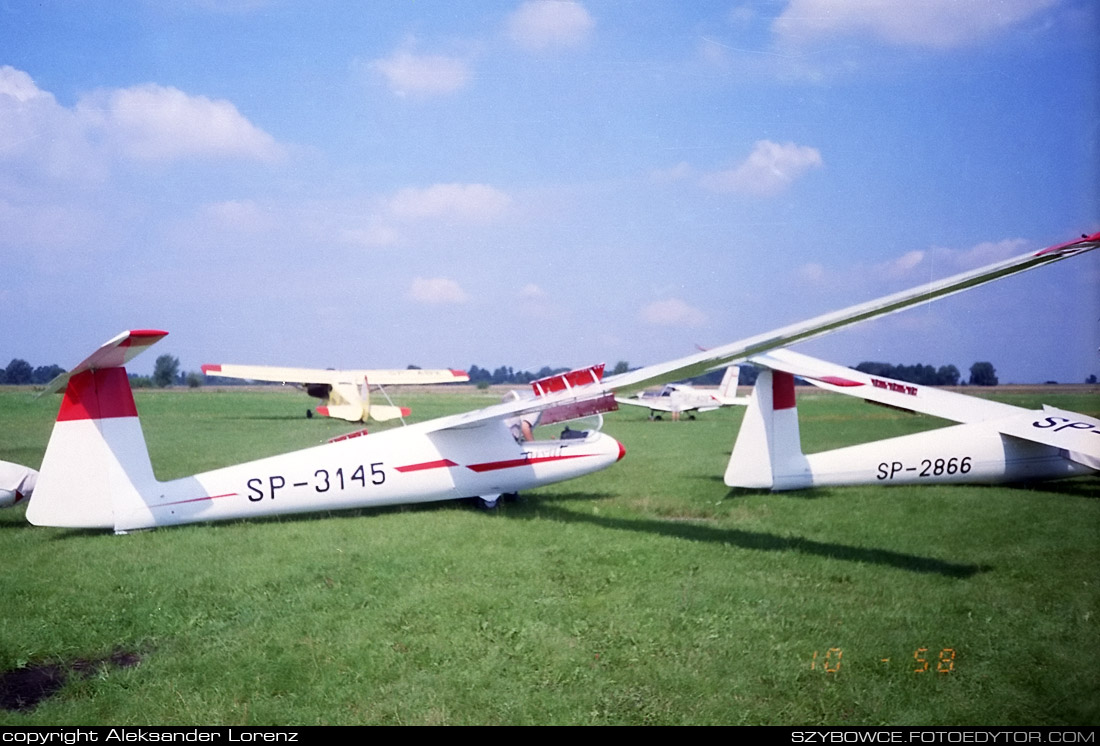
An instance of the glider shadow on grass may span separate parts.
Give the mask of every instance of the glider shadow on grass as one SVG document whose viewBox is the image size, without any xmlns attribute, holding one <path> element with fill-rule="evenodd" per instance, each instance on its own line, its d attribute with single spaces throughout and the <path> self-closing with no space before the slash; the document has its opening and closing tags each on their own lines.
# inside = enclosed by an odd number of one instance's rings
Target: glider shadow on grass
<svg viewBox="0 0 1100 746">
<path fill-rule="evenodd" d="M 917 573 L 937 574 L 960 579 L 965 579 L 993 569 L 988 565 L 957 563 L 885 549 L 859 547 L 798 537 L 785 537 L 770 533 L 721 528 L 681 521 L 677 522 L 653 519 L 628 519 L 578 513 L 567 509 L 551 505 L 539 505 L 537 517 L 564 522 L 587 523 L 609 529 L 642 532 L 673 538 L 727 545 L 758 551 L 792 551 L 810 555 L 891 567 Z M 526 514 L 520 517 L 528 518 L 536 515 Z M 575 500 L 584 496 L 574 495 Z"/>
</svg>

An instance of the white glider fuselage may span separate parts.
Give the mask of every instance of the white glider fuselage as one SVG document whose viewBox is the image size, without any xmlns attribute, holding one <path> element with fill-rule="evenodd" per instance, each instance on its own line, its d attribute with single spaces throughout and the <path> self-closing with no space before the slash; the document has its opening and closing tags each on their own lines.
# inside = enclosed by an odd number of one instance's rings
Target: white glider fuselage
<svg viewBox="0 0 1100 746">
<path fill-rule="evenodd" d="M 1100 420 L 1078 413 L 1051 408 L 1033 410 L 966 395 L 867 374 L 783 349 L 753 358 L 763 369 L 758 378 L 724 478 L 727 486 L 787 490 L 811 487 L 868 484 L 1005 483 L 1054 479 L 1093 473 L 1100 467 Z M 793 376 L 797 374 L 817 387 L 901 409 L 951 419 L 962 424 L 810 454 L 802 454 Z"/>
<path fill-rule="evenodd" d="M 48 498 L 30 503 L 27 519 L 38 525 L 128 530 L 186 523 L 485 496 L 497 496 L 572 478 L 608 467 L 624 456 L 625 449 L 612 437 L 593 431 L 583 438 L 517 443 L 503 420 L 493 419 L 457 430 L 440 430 L 414 425 L 359 437 L 345 437 L 326 444 L 165 482 L 156 481 L 132 397 L 101 401 L 99 411 L 91 412 L 80 404 L 104 390 L 123 397 L 123 368 L 84 372 L 71 381 L 45 457 L 37 491 Z"/>
</svg>

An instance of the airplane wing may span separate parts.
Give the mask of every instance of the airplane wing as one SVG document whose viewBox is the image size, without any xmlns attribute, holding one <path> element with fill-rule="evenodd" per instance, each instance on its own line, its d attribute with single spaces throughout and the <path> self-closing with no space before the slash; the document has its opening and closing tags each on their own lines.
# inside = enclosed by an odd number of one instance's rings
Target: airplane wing
<svg viewBox="0 0 1100 746">
<path fill-rule="evenodd" d="M 301 384 L 334 384 L 350 382 L 362 383 L 366 379 L 370 384 L 385 385 L 418 385 L 469 381 L 469 376 L 463 371 L 448 369 L 423 369 L 347 370 L 335 370 L 255 365 L 237 365 L 233 364 L 211 365 L 201 365 L 205 375 L 249 380 Z"/>
<path fill-rule="evenodd" d="M 1011 417 L 988 423 L 1001 433 L 1063 449 L 1069 459 L 1094 469 L 1100 470 L 1100 419 L 1077 413 L 1045 406 L 1041 411 L 1026 410 Z"/>
<path fill-rule="evenodd" d="M 571 407 L 579 409 L 605 407 L 597 411 L 610 411 L 616 408 L 616 398 L 657 384 L 694 377 L 713 369 L 745 361 L 752 357 L 817 337 L 860 322 L 895 313 L 911 306 L 947 296 L 1014 274 L 1095 249 L 1100 246 L 1100 232 L 1086 237 L 1003 261 L 891 295 L 680 358 L 602 379 L 602 365 L 545 379 L 560 382 L 549 386 L 539 382 L 532 383 L 535 395 L 478 410 L 445 417 L 411 426 L 433 430 L 475 427 L 490 419 L 508 417 L 549 410 L 568 411 Z"/>
<path fill-rule="evenodd" d="M 981 422 L 1008 417 L 1028 410 L 991 400 L 869 374 L 788 350 L 782 349 L 751 357 L 749 361 L 757 365 L 797 376 L 819 388 L 913 412 L 917 412 L 961 423 Z"/>
<path fill-rule="evenodd" d="M 619 394 L 627 394 L 661 382 L 695 377 L 713 369 L 743 361 L 752 356 L 812 339 L 853 324 L 891 314 L 913 305 L 948 296 L 1014 274 L 1095 249 L 1100 245 L 1100 232 L 1066 243 L 1022 255 L 977 269 L 814 318 L 665 363 L 649 366 L 609 378 L 603 383 Z"/>
</svg>

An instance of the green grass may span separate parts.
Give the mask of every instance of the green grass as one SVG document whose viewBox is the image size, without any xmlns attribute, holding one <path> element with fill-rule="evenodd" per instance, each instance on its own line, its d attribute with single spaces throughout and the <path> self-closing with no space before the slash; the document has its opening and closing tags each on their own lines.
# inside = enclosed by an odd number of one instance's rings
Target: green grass
<svg viewBox="0 0 1100 746">
<path fill-rule="evenodd" d="M 859 487 L 776 494 L 727 490 L 721 480 L 741 411 L 731 408 L 690 421 L 649 423 L 639 410 L 608 415 L 605 430 L 627 444 L 627 459 L 602 473 L 531 492 L 491 513 L 452 503 L 159 529 L 127 535 L 30 527 L 19 508 L 0 512 L 0 560 L 5 568 L 0 616 L 0 670 L 35 662 L 105 657 L 118 648 L 142 652 L 142 664 L 76 680 L 30 713 L 0 713 L 0 725 L 125 724 L 738 724 L 1100 724 L 1100 575 L 1100 479 L 1090 477 L 1031 487 Z M 137 398 L 157 475 L 165 479 L 315 443 L 353 428 L 346 423 L 302 417 L 309 399 L 286 392 L 207 391 L 138 391 Z M 802 396 L 803 442 L 810 451 L 934 427 L 936 423 L 832 395 Z M 0 390 L 0 458 L 39 466 L 58 400 L 35 400 L 20 390 Z M 418 419 L 491 403 L 495 394 L 402 395 Z M 1100 406 L 1096 393 L 1061 394 L 1044 393 L 1045 403 L 1096 415 Z M 953 671 L 936 674 L 940 650 L 954 650 Z M 1004 397 L 1031 406 L 1034 398 Z"/>
</svg>

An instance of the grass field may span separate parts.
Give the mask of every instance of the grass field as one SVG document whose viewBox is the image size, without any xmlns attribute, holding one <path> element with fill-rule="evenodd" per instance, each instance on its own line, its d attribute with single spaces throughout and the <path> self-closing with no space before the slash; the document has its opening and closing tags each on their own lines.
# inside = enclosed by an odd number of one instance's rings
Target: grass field
<svg viewBox="0 0 1100 746">
<path fill-rule="evenodd" d="M 720 481 L 741 413 L 734 407 L 684 422 L 649 422 L 641 411 L 609 414 L 604 430 L 627 444 L 627 459 L 602 473 L 524 494 L 491 514 L 457 502 L 170 528 L 117 537 L 109 533 L 35 528 L 25 523 L 22 507 L 1 512 L 0 672 L 29 665 L 91 661 L 55 695 L 26 712 L 0 712 L 0 725 L 151 724 L 1099 724 L 1100 712 L 1100 477 L 1030 487 L 835 488 L 783 494 L 729 491 Z M 309 445 L 351 429 L 347 423 L 302 417 L 309 400 L 288 391 L 138 391 L 136 396 L 157 474 L 164 479 Z M 938 423 L 829 394 L 801 396 L 804 446 L 810 451 L 929 428 Z M 59 401 L 0 389 L 0 458 L 38 467 Z M 491 403 L 496 395 L 467 393 L 405 396 L 418 419 Z M 1005 399 L 1100 414 L 1100 395 L 1055 388 Z M 113 655 L 138 665 L 101 663 Z"/>
</svg>

